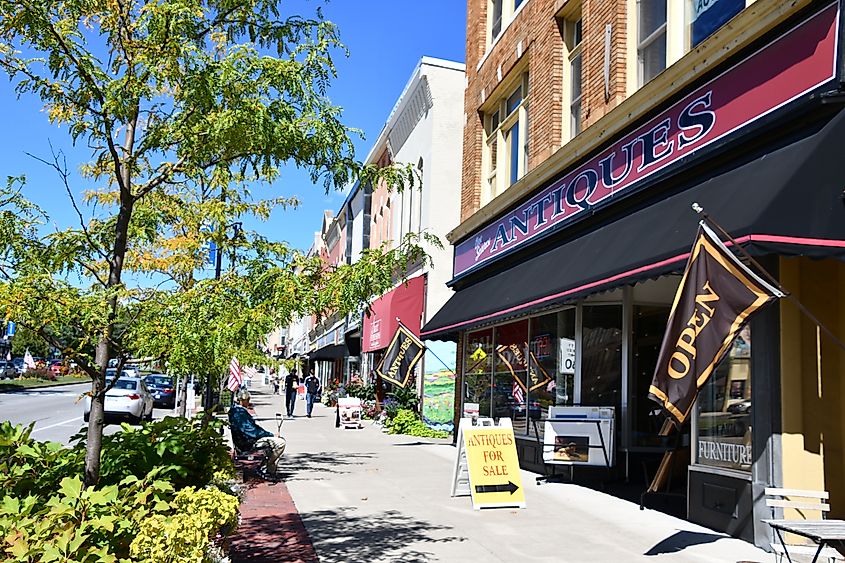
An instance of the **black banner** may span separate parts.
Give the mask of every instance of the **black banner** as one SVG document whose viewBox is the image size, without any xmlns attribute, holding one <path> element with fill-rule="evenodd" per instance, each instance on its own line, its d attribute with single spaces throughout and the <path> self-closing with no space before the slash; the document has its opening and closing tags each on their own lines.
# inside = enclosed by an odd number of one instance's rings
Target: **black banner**
<svg viewBox="0 0 845 563">
<path fill-rule="evenodd" d="M 702 221 L 673 304 L 648 397 L 659 403 L 679 425 L 684 422 L 700 389 L 706 382 L 731 345 L 735 337 L 753 314 L 766 304 L 784 295 L 745 266 Z"/>
<path fill-rule="evenodd" d="M 393 338 L 376 370 L 380 377 L 404 388 L 413 373 L 414 368 L 425 350 L 425 346 L 413 333 L 400 323 Z"/>
</svg>

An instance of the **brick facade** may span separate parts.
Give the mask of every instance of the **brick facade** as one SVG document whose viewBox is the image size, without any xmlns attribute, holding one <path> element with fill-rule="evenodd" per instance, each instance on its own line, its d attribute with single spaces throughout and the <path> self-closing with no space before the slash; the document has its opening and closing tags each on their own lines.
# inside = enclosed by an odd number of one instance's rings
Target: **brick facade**
<svg viewBox="0 0 845 563">
<path fill-rule="evenodd" d="M 528 170 L 533 169 L 556 152 L 563 144 L 563 123 L 568 117 L 569 100 L 563 100 L 569 65 L 564 59 L 563 22 L 554 16 L 562 9 L 570 13 L 576 0 L 527 0 L 487 54 L 487 10 L 490 0 L 467 0 L 467 30 L 465 116 L 461 197 L 461 221 L 466 220 L 481 207 L 483 120 L 480 108 L 512 70 L 527 57 L 527 67 L 529 74 L 529 127 Z M 582 127 L 587 128 L 626 98 L 626 0 L 581 0 L 583 34 L 582 47 Z M 609 97 L 605 98 L 604 75 L 604 57 L 605 27 L 609 22 L 611 29 Z"/>
</svg>

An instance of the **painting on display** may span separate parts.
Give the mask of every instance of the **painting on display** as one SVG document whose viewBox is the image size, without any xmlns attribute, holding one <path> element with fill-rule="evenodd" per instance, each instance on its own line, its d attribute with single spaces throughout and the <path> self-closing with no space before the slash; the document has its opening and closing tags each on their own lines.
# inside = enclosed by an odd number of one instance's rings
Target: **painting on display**
<svg viewBox="0 0 845 563">
<path fill-rule="evenodd" d="M 457 346 L 455 342 L 439 341 L 425 341 L 426 349 L 424 360 L 423 406 L 422 410 L 423 420 L 430 428 L 449 432 L 453 431 L 456 356 Z"/>
</svg>

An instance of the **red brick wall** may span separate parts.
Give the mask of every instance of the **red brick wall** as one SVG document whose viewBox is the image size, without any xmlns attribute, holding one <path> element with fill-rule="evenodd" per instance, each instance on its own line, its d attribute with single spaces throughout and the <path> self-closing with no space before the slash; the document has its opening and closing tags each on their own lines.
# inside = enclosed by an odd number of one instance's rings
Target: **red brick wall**
<svg viewBox="0 0 845 563">
<path fill-rule="evenodd" d="M 528 0 L 504 32 L 479 68 L 478 64 L 485 52 L 487 43 L 486 13 L 489 0 L 467 0 L 467 31 L 465 113 L 461 207 L 461 221 L 467 218 L 480 208 L 483 129 L 480 107 L 517 63 L 528 57 L 529 85 L 529 170 L 546 160 L 562 146 L 562 126 L 569 100 L 563 100 L 565 75 L 564 46 L 561 29 L 554 15 L 560 7 L 576 0 Z M 626 0 L 582 0 L 583 36 L 582 115 L 584 128 L 593 123 L 625 98 Z M 609 100 L 605 101 L 603 73 L 604 59 L 604 31 L 606 22 L 613 25 Z"/>
</svg>

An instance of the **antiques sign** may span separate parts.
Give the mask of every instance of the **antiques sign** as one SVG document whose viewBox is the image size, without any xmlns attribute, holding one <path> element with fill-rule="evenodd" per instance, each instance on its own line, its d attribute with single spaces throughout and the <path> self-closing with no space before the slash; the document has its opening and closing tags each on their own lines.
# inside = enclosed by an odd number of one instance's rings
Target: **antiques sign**
<svg viewBox="0 0 845 563">
<path fill-rule="evenodd" d="M 587 162 L 564 173 L 531 198 L 470 235 L 455 245 L 453 276 L 457 277 L 483 264 L 591 214 L 601 208 L 644 187 L 646 179 L 734 133 L 794 100 L 831 82 L 836 76 L 837 35 L 839 11 L 834 3 L 711 80 L 645 124 L 611 145 Z"/>
</svg>

